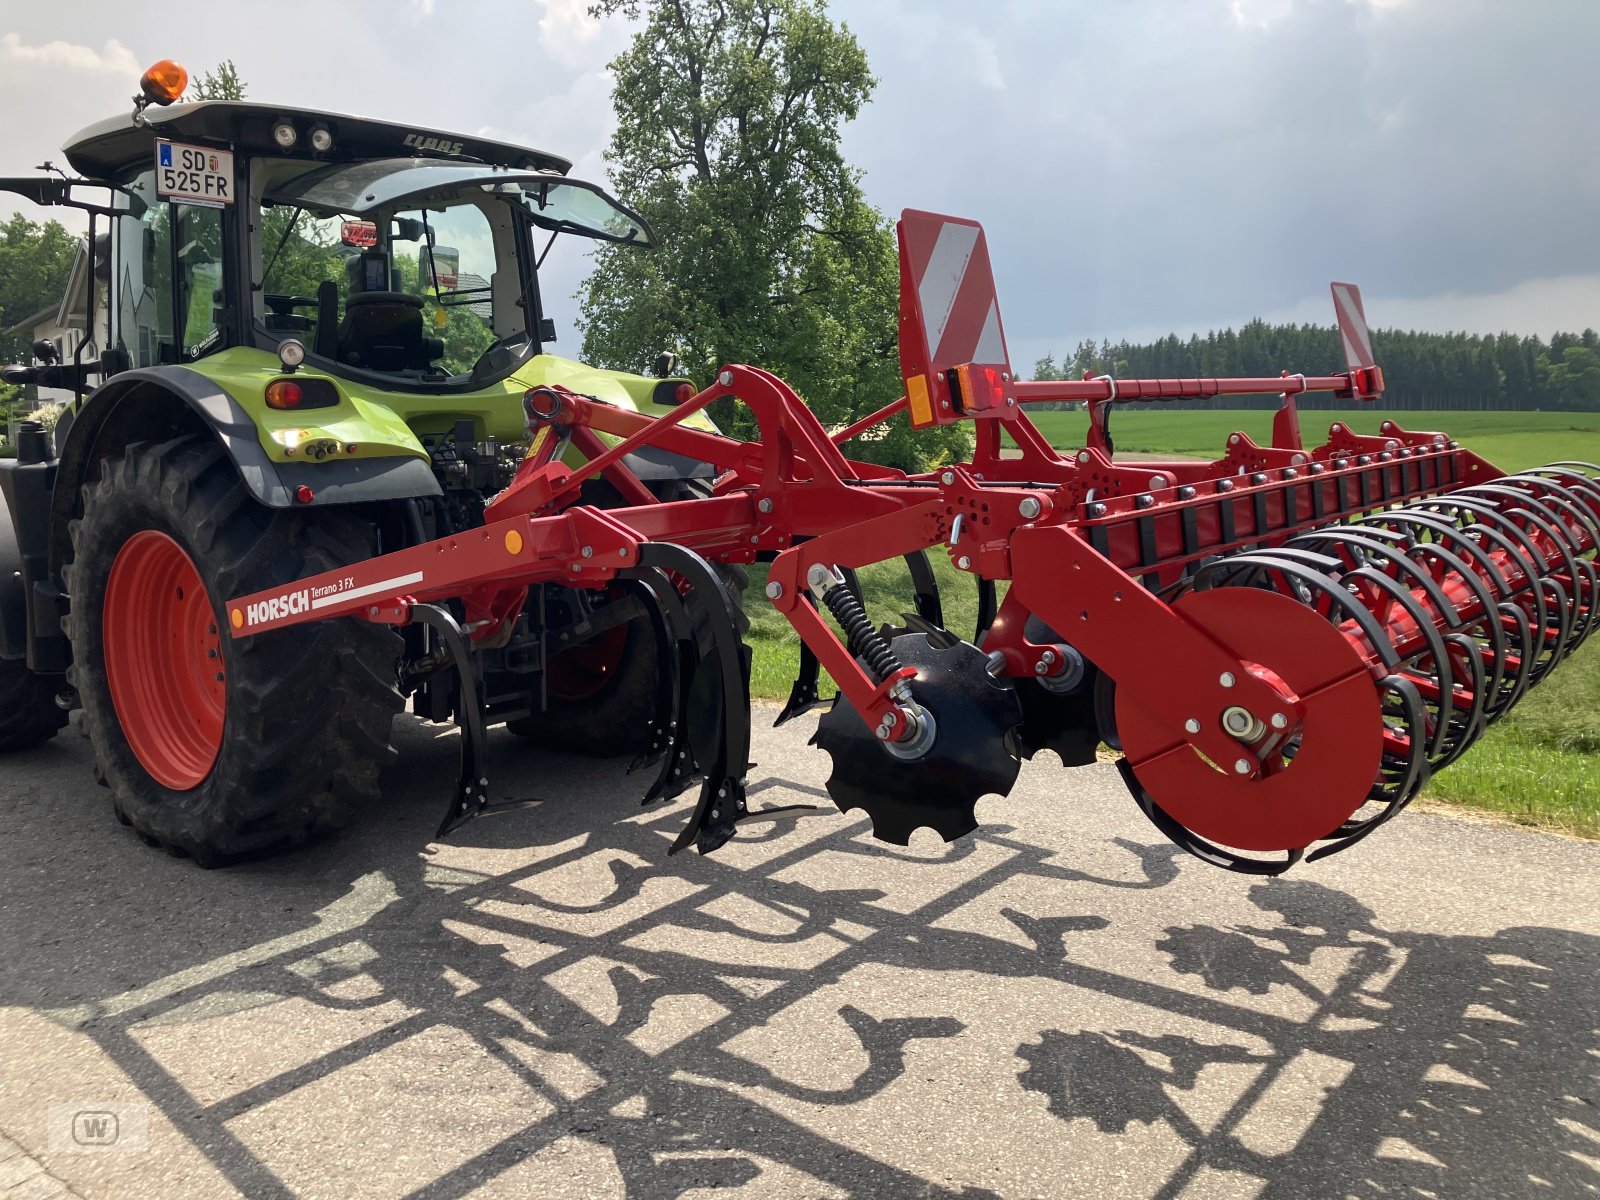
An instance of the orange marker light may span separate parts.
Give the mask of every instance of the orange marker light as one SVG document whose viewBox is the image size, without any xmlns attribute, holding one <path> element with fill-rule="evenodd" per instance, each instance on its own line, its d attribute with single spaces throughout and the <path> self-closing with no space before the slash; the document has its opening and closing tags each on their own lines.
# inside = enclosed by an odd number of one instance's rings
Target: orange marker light
<svg viewBox="0 0 1600 1200">
<path fill-rule="evenodd" d="M 520 555 L 524 547 L 524 539 L 518 530 L 513 529 L 507 531 L 504 538 L 505 548 L 510 555 Z"/>
<path fill-rule="evenodd" d="M 187 86 L 189 78 L 188 73 L 182 65 L 170 59 L 159 61 L 147 70 L 141 78 L 141 89 L 145 98 L 152 103 L 163 105 L 170 104 L 180 98 Z"/>
<path fill-rule="evenodd" d="M 235 608 L 231 611 L 230 618 L 233 628 L 238 629 L 242 628 L 244 624 L 244 615 L 241 609 Z"/>
</svg>

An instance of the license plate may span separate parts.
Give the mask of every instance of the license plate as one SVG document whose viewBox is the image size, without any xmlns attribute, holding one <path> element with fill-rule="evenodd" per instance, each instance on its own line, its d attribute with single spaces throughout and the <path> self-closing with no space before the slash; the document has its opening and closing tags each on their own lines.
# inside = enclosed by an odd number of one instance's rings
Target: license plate
<svg viewBox="0 0 1600 1200">
<path fill-rule="evenodd" d="M 233 188 L 233 152 L 158 140 L 156 146 L 157 195 L 174 201 L 216 207 L 232 204 L 235 198 Z"/>
</svg>

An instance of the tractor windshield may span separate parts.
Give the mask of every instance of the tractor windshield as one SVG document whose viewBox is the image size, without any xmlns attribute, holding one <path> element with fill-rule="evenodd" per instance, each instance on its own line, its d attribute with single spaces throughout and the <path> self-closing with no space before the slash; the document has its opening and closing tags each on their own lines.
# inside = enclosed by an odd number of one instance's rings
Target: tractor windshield
<svg viewBox="0 0 1600 1200">
<path fill-rule="evenodd" d="M 543 172 L 515 172 L 473 164 L 411 159 L 388 159 L 317 168 L 262 188 L 259 244 L 261 321 L 273 334 L 301 336 L 313 353 L 349 368 L 432 384 L 468 378 L 479 384 L 505 372 L 538 347 L 538 297 L 529 228 L 648 246 L 650 235 L 641 220 L 592 185 Z"/>
</svg>

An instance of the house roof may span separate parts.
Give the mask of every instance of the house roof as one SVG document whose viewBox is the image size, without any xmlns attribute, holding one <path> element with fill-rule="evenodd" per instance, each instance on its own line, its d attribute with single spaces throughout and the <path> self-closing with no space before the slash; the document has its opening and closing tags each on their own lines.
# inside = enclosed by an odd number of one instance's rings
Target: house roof
<svg viewBox="0 0 1600 1200">
<path fill-rule="evenodd" d="M 3 330 L 5 337 L 23 333 L 32 333 L 35 328 L 47 318 L 54 319 L 59 315 L 60 301 L 51 304 L 26 318 Z"/>
</svg>

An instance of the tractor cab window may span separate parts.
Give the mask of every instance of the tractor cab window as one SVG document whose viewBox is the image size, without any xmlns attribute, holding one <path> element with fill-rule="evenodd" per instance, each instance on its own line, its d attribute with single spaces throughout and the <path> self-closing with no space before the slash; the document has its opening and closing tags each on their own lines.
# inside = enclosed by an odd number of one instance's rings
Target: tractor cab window
<svg viewBox="0 0 1600 1200">
<path fill-rule="evenodd" d="M 220 310 L 224 303 L 221 211 L 213 208 L 169 203 L 155 196 L 154 171 L 145 171 L 127 182 L 116 242 L 112 303 L 117 318 L 115 336 L 118 347 L 126 351 L 135 367 L 193 360 L 221 346 Z"/>
<path fill-rule="evenodd" d="M 262 223 L 266 325 L 272 331 L 307 337 L 316 353 L 357 369 L 437 380 L 470 373 L 502 325 L 511 335 L 525 326 L 514 286 L 509 303 L 503 295 L 497 322 L 496 291 L 504 260 L 505 281 L 516 281 L 516 252 L 508 221 L 498 230 L 478 203 L 467 202 L 444 207 L 389 211 L 356 218 L 340 214 L 320 215 L 282 203 L 265 207 Z"/>
</svg>

